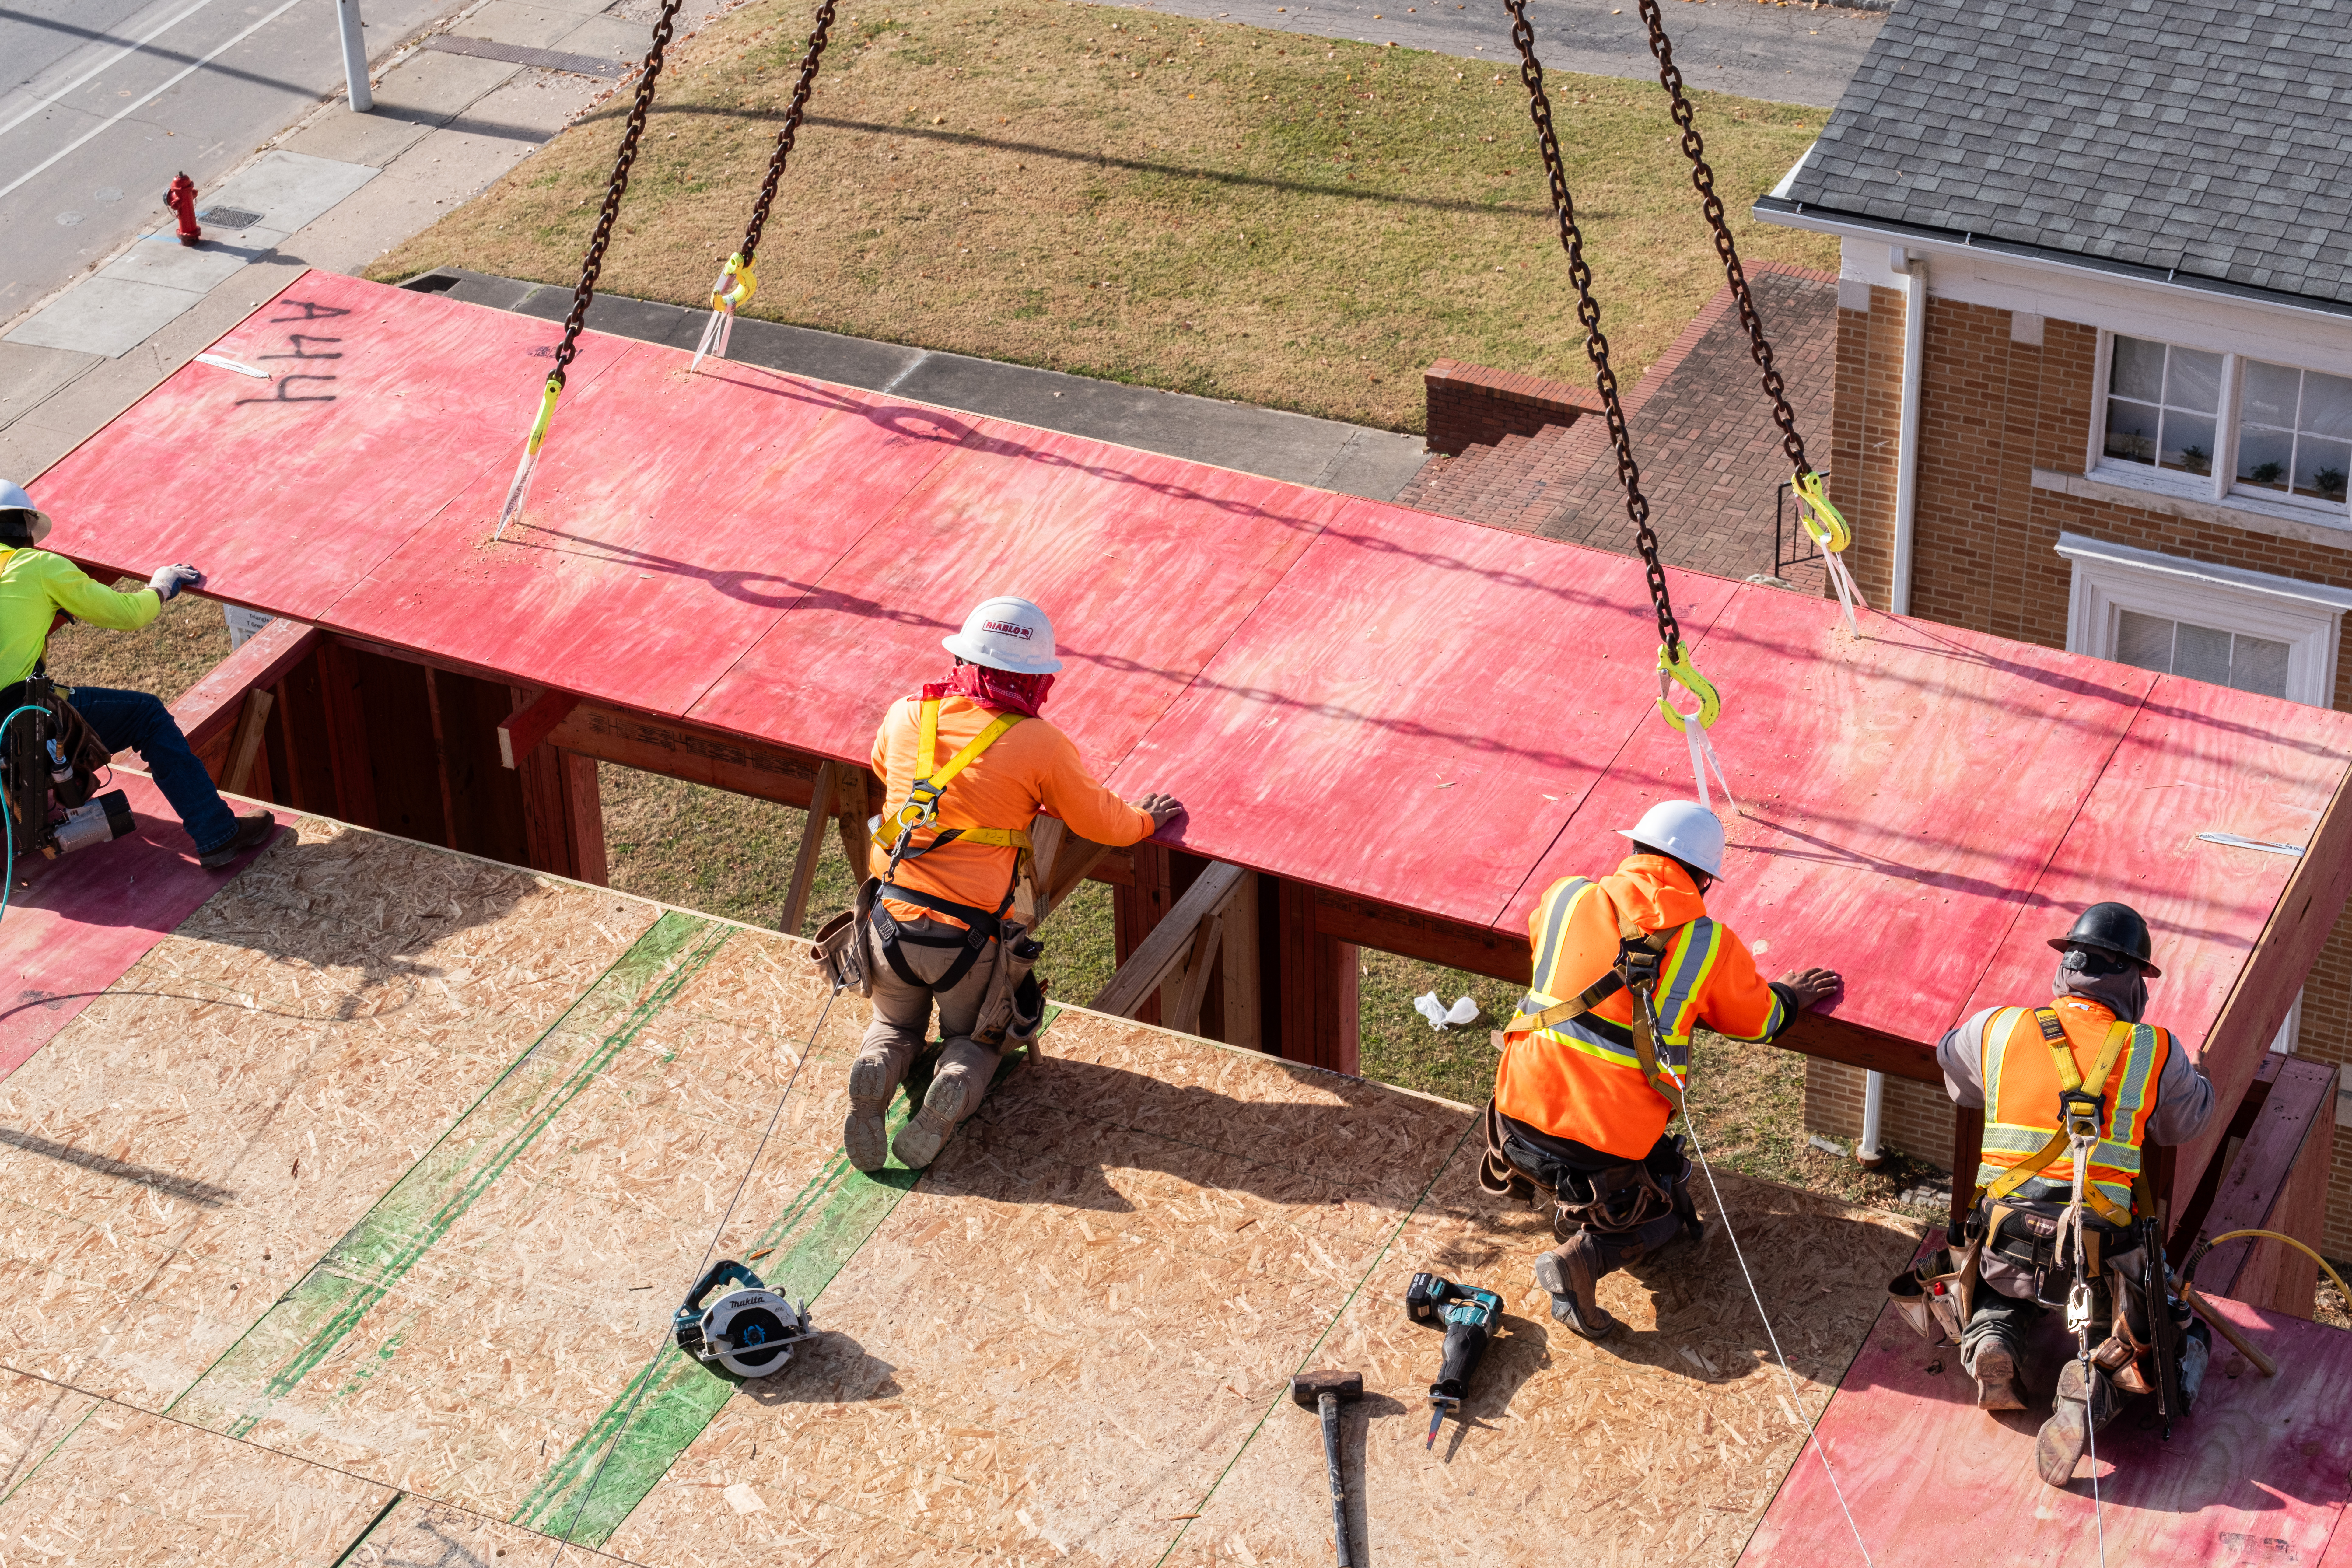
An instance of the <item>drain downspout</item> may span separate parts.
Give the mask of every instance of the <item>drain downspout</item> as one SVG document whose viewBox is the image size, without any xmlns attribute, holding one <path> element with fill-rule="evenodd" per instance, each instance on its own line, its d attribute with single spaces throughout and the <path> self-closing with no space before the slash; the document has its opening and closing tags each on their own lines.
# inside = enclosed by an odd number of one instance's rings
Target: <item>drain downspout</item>
<svg viewBox="0 0 2352 1568">
<path fill-rule="evenodd" d="M 1923 374 L 1927 276 L 1927 261 L 1898 247 L 1892 249 L 1889 267 L 1903 278 L 1904 345 L 1901 376 L 1895 530 L 1888 607 L 1893 614 L 1908 615 L 1914 556 L 1921 389 Z M 1856 1162 L 1866 1169 L 1876 1169 L 1883 1162 L 1881 1141 L 1885 1088 L 1885 1074 L 1874 1071 L 1866 1074 L 1863 1131 L 1855 1149 Z"/>
</svg>

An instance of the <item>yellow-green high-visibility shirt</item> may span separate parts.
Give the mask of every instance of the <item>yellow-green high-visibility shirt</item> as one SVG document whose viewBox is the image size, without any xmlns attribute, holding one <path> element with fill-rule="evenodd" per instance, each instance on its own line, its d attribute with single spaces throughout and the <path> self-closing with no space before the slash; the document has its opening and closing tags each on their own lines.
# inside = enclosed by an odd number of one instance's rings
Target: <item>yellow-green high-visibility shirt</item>
<svg viewBox="0 0 2352 1568">
<path fill-rule="evenodd" d="M 101 585 L 64 557 L 38 549 L 0 550 L 0 687 L 24 680 L 42 656 L 56 611 L 61 609 L 91 625 L 124 631 L 142 627 L 155 619 L 163 608 L 159 595 L 150 587 L 124 593 Z"/>
</svg>

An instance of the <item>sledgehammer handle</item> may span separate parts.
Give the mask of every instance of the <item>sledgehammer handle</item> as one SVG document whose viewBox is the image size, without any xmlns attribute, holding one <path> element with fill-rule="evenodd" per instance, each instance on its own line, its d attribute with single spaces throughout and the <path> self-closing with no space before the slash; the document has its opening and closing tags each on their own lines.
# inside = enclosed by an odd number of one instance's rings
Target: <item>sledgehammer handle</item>
<svg viewBox="0 0 2352 1568">
<path fill-rule="evenodd" d="M 1355 1568 L 1349 1536 L 1346 1500 L 1341 1464 L 1339 1399 L 1328 1392 L 1319 1394 L 1318 1405 L 1331 1493 L 1339 1568 Z"/>
</svg>

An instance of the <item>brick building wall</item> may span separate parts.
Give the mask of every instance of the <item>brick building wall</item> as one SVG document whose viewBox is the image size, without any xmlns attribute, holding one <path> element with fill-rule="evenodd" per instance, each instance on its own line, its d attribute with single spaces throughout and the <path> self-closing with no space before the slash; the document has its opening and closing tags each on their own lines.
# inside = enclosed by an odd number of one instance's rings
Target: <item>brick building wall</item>
<svg viewBox="0 0 2352 1568">
<path fill-rule="evenodd" d="M 2352 551 L 2033 486 L 2034 468 L 2082 476 L 2091 437 L 2098 335 L 2095 327 L 1934 298 L 1927 307 L 1910 611 L 1920 616 L 2057 648 L 2066 645 L 2072 568 L 2054 548 L 2062 531 L 2209 563 L 2234 566 L 2352 589 Z M 1859 309 L 1859 283 L 1847 282 L 1837 317 L 1837 400 L 1829 489 L 1855 534 L 1847 559 L 1872 603 L 1885 605 L 1891 582 L 1904 327 L 1901 292 L 1870 287 L 1868 310 Z M 2352 1062 L 2352 917 L 2334 931 L 2306 981 L 2297 1054 L 2336 1063 Z M 1948 1162 L 1953 1123 L 1949 1103 L 1927 1086 L 1889 1082 L 1883 1141 L 1940 1165 Z M 1808 1127 L 1848 1139 L 1860 1132 L 1864 1074 L 1834 1064 L 1808 1063 L 1806 1105 Z M 2352 1258 L 2352 1140 L 2337 1140 L 2323 1248 L 2334 1258 Z M 2352 711 L 2352 657 L 2339 657 L 2334 706 Z M 2161 1022 L 2162 982 L 2153 1002 Z"/>
</svg>

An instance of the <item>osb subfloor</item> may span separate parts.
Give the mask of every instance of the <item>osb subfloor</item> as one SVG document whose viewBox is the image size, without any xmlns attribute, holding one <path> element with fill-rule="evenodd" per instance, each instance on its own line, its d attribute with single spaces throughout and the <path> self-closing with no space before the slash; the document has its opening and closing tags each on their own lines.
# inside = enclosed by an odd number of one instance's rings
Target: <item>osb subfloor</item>
<svg viewBox="0 0 2352 1568">
<path fill-rule="evenodd" d="M 1792 1389 L 1774 1366 L 1727 1239 L 1603 1287 L 1631 1332 L 1601 1348 L 1555 1331 L 1528 1273 L 1544 1227 L 1476 1191 L 1472 1120 L 1462 1109 L 1071 1010 L 927 1173 L 855 1173 L 837 1147 L 863 1005 L 826 1000 L 793 941 L 310 819 L 122 973 L 0 1087 L 0 1563 L 510 1564 L 615 1558 L 643 1564 L 1327 1563 L 1332 1550 L 1318 1426 L 1284 1391 L 1292 1372 L 1332 1364 L 1366 1375 L 1345 1433 L 1360 1563 L 1731 1563 L 1775 1493 L 1916 1239 L 1900 1220 L 1727 1177 L 1723 1193 L 1798 1377 Z M 667 1348 L 667 1322 L 726 1214 L 719 1245 L 813 1308 L 823 1336 L 779 1375 L 734 1389 Z M 1511 1308 L 1463 1421 L 1422 1447 L 1440 1338 L 1404 1319 L 1404 1282 L 1423 1268 L 1502 1290 Z"/>
</svg>

